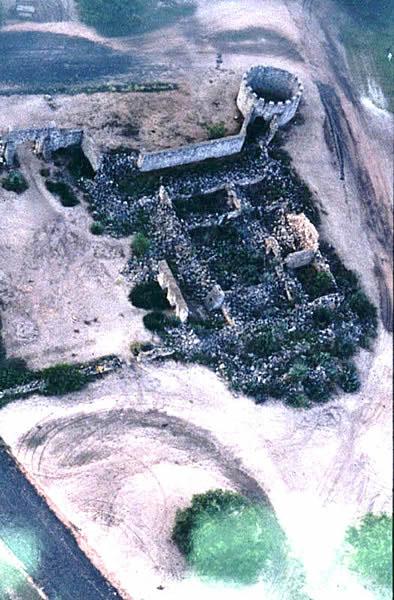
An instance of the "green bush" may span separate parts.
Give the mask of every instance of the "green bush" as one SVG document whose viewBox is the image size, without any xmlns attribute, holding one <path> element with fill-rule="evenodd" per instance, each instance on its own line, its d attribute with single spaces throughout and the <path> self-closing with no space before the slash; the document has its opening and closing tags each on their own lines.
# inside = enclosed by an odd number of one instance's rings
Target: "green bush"
<svg viewBox="0 0 394 600">
<path fill-rule="evenodd" d="M 65 364 L 59 364 L 45 369 L 40 373 L 45 384 L 44 395 L 61 395 L 82 389 L 88 381 L 88 376 L 81 372 L 80 368 L 78 366 Z"/>
<path fill-rule="evenodd" d="M 105 226 L 102 222 L 98 221 L 94 221 L 90 226 L 90 232 L 94 235 L 100 235 L 104 232 L 105 228 Z"/>
<path fill-rule="evenodd" d="M 78 205 L 79 201 L 74 194 L 69 185 L 63 182 L 48 180 L 46 180 L 45 184 L 47 189 L 53 194 L 57 195 L 60 199 L 62 205 L 66 207 L 72 207 Z"/>
<path fill-rule="evenodd" d="M 27 182 L 22 173 L 18 171 L 10 171 L 8 177 L 2 181 L 2 187 L 9 191 L 13 191 L 19 194 L 23 193 L 29 186 Z"/>
<path fill-rule="evenodd" d="M 21 359 L 14 358 L 16 359 L 7 359 L 0 364 L 0 390 L 4 390 L 28 383 L 36 378 L 34 373 L 28 370 L 26 363 Z"/>
<path fill-rule="evenodd" d="M 288 373 L 288 377 L 291 381 L 296 382 L 300 382 L 304 380 L 307 375 L 308 371 L 308 366 L 303 361 L 299 360 L 297 360 L 289 370 Z"/>
<path fill-rule="evenodd" d="M 143 317 L 143 321 L 146 328 L 152 331 L 159 331 L 163 330 L 167 327 L 176 326 L 179 324 L 179 320 L 175 318 L 167 317 L 164 313 L 154 311 L 147 314 Z"/>
<path fill-rule="evenodd" d="M 334 312 L 327 307 L 321 306 L 315 309 L 312 316 L 314 324 L 321 329 L 328 327 L 334 320 Z"/>
<path fill-rule="evenodd" d="M 48 168 L 41 168 L 39 171 L 40 175 L 43 177 L 49 177 L 50 173 L 50 169 Z"/>
<path fill-rule="evenodd" d="M 223 122 L 220 122 L 209 125 L 206 126 L 207 130 L 209 139 L 217 139 L 225 137 L 227 135 L 227 131 L 224 123 Z"/>
<path fill-rule="evenodd" d="M 349 361 L 343 361 L 338 372 L 337 379 L 338 384 L 344 391 L 348 393 L 352 393 L 358 391 L 360 387 L 360 383 L 355 365 Z"/>
<path fill-rule="evenodd" d="M 346 534 L 346 542 L 350 545 L 349 558 L 350 568 L 361 575 L 366 577 L 376 584 L 392 588 L 392 516 L 383 513 L 378 515 L 367 513 L 361 520 L 360 524 L 356 527 L 349 527 Z"/>
<path fill-rule="evenodd" d="M 371 303 L 366 295 L 363 291 L 359 289 L 354 293 L 351 296 L 349 300 L 349 306 L 361 319 L 365 319 L 370 320 L 377 325 L 377 311 L 375 306 Z"/>
<path fill-rule="evenodd" d="M 144 236 L 144 234 L 137 232 L 134 237 L 131 243 L 131 248 L 135 256 L 142 257 L 148 250 L 150 246 L 149 239 Z"/>
<path fill-rule="evenodd" d="M 349 358 L 354 355 L 357 349 L 355 342 L 348 336 L 342 336 L 338 335 L 335 340 L 332 350 L 332 354 L 340 358 Z"/>
<path fill-rule="evenodd" d="M 257 332 L 249 338 L 247 340 L 245 346 L 246 351 L 262 357 L 267 357 L 271 354 L 280 350 L 281 348 L 282 339 L 280 333 L 276 333 L 273 328 L 266 327 Z"/>
<path fill-rule="evenodd" d="M 128 297 L 132 304 L 136 307 L 146 309 L 164 310 L 171 308 L 166 298 L 165 294 L 156 281 L 149 281 L 144 283 L 138 284 L 132 289 Z"/>
<path fill-rule="evenodd" d="M 251 504 L 245 497 L 233 492 L 220 490 L 212 490 L 205 493 L 193 496 L 191 506 L 183 510 L 178 510 L 172 535 L 173 540 L 190 565 L 197 574 L 206 578 L 247 585 L 255 583 L 263 571 L 273 572 L 276 568 L 283 569 L 287 559 L 287 548 L 285 536 L 280 528 L 271 507 Z"/>
<path fill-rule="evenodd" d="M 302 267 L 296 270 L 296 275 L 298 279 L 302 284 L 307 294 L 311 295 L 311 299 L 315 299 L 334 291 L 334 281 L 330 273 L 325 271 L 317 271 L 313 266 L 309 266 Z"/>
</svg>

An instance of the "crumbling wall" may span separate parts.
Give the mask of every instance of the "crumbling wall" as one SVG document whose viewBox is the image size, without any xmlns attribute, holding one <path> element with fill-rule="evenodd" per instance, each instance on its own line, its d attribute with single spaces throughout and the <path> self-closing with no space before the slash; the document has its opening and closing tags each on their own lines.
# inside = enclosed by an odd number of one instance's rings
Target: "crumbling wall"
<svg viewBox="0 0 394 600">
<path fill-rule="evenodd" d="M 101 165 L 102 161 L 102 154 L 99 148 L 90 135 L 85 132 L 84 131 L 82 141 L 81 148 L 85 156 L 89 162 L 93 170 L 97 172 Z"/>
<path fill-rule="evenodd" d="M 27 141 L 33 141 L 36 145 L 36 150 L 42 154 L 45 159 L 50 159 L 51 153 L 59 149 L 73 145 L 81 145 L 83 137 L 83 131 L 78 129 L 58 129 L 55 125 L 51 125 L 45 128 L 34 128 L 22 130 L 14 130 L 2 137 L 2 143 L 4 147 L 4 157 L 7 165 L 12 166 L 14 161 L 16 149 L 18 145 Z"/>
<path fill-rule="evenodd" d="M 166 260 L 161 260 L 159 263 L 159 271 L 157 279 L 160 286 L 167 294 L 167 299 L 170 305 L 175 308 L 175 313 L 182 323 L 187 320 L 189 313 L 189 309 L 185 301 Z"/>
</svg>

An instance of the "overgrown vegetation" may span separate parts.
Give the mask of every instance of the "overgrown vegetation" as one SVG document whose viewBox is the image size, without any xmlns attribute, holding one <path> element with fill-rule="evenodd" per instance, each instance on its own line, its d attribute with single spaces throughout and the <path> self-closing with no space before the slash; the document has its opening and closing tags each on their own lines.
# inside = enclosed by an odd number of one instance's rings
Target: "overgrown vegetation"
<svg viewBox="0 0 394 600">
<path fill-rule="evenodd" d="M 131 247 L 133 254 L 137 257 L 142 257 L 148 250 L 150 246 L 149 239 L 141 232 L 137 232 L 134 237 L 131 243 Z"/>
<path fill-rule="evenodd" d="M 394 111 L 394 60 L 389 61 L 389 52 L 394 53 L 393 41 L 394 37 L 394 4 L 389 0 L 336 0 L 340 5 L 346 8 L 350 18 L 341 24 L 341 39 L 347 51 L 349 61 L 354 73 L 361 79 L 359 88 L 363 88 L 364 95 L 369 95 L 374 92 L 369 87 L 371 83 L 375 79 L 383 91 L 388 104 L 389 110 Z M 374 98 L 375 103 L 378 98 Z"/>
<path fill-rule="evenodd" d="M 128 93 L 132 92 L 149 93 L 175 90 L 179 88 L 176 83 L 161 81 L 155 81 L 144 83 L 116 83 L 112 84 L 108 83 L 98 84 L 91 83 L 87 84 L 69 85 L 56 85 L 49 83 L 45 85 L 37 85 L 25 83 L 24 87 L 18 90 L 18 94 L 26 95 L 51 94 L 59 94 L 76 95 L 84 93 L 90 95 L 98 93 Z M 0 95 L 10 96 L 15 94 L 15 89 L 13 88 L 8 90 L 4 89 L 0 91 Z"/>
<path fill-rule="evenodd" d="M 161 1 L 155 0 L 113 0 L 109 2 L 105 0 L 77 0 L 82 20 L 88 25 L 94 27 L 102 34 L 108 36 L 121 36 L 148 31 L 160 28 L 181 17 L 192 14 L 195 8 L 192 4 L 174 0 Z"/>
<path fill-rule="evenodd" d="M 23 397 L 35 391 L 47 395 L 62 395 L 82 389 L 92 380 L 98 376 L 102 376 L 107 371 L 120 366 L 120 361 L 114 356 L 106 356 L 85 364 L 68 364 L 62 363 L 40 370 L 33 370 L 29 369 L 26 362 L 20 358 L 6 357 L 5 349 L 0 335 L 0 397 L 0 407 L 13 399 Z M 102 366 L 106 364 L 106 371 Z"/>
<path fill-rule="evenodd" d="M 156 281 L 148 281 L 134 286 L 129 295 L 129 299 L 135 307 L 146 309 L 163 310 L 169 309 L 170 307 L 165 294 Z"/>
<path fill-rule="evenodd" d="M 29 186 L 26 180 L 21 172 L 13 170 L 12 169 L 9 173 L 7 178 L 3 179 L 2 184 L 3 188 L 9 191 L 13 191 L 19 194 L 23 193 Z"/>
<path fill-rule="evenodd" d="M 163 331 L 169 327 L 175 327 L 179 325 L 179 321 L 174 317 L 169 317 L 163 313 L 158 311 L 154 311 L 147 314 L 143 317 L 143 321 L 146 328 L 154 332 L 159 331 Z"/>
<path fill-rule="evenodd" d="M 161 341 L 175 359 L 208 366 L 228 381 L 233 389 L 251 396 L 259 403 L 269 398 L 281 398 L 294 407 L 305 408 L 316 402 L 324 402 L 340 389 L 349 392 L 358 391 L 360 384 L 353 358 L 359 347 L 370 348 L 376 335 L 378 313 L 361 288 L 357 276 L 345 268 L 330 246 L 320 241 L 320 257 L 308 266 L 292 270 L 283 265 L 286 254 L 300 248 L 287 219 L 288 215 L 304 215 L 316 226 L 320 225 L 319 214 L 310 190 L 298 177 L 287 157 L 265 158 L 264 171 L 270 174 L 261 181 L 238 189 L 242 209 L 238 212 L 230 208 L 228 194 L 223 188 L 209 194 L 203 192 L 242 179 L 255 179 L 261 172 L 261 153 L 250 138 L 240 156 L 202 163 L 186 167 L 142 174 L 130 167 L 130 159 L 105 158 L 101 175 L 89 186 L 91 209 L 95 219 L 106 219 L 106 231 L 118 237 L 125 231 L 141 233 L 149 242 L 149 251 L 129 260 L 130 273 L 139 274 L 143 280 L 158 260 L 166 259 L 191 311 L 187 323 L 170 320 L 166 314 L 157 311 L 166 309 L 148 302 L 139 306 L 155 311 L 144 317 L 145 325 L 161 337 Z M 213 281 L 225 291 L 225 307 L 230 317 L 231 326 L 220 311 L 207 312 L 203 305 Z M 157 195 L 160 185 L 171 191 L 169 204 L 161 203 Z M 116 178 L 115 203 L 108 199 L 108 181 Z M 273 239 L 278 243 L 279 255 L 275 256 L 265 244 Z M 274 153 L 280 150 L 277 142 Z M 101 192 L 101 181 L 106 184 Z"/>
<path fill-rule="evenodd" d="M 193 496 L 191 506 L 183 510 L 177 510 L 172 536 L 174 542 L 182 553 L 193 570 L 201 577 L 232 583 L 247 585 L 254 584 L 262 573 L 271 576 L 276 571 L 284 570 L 288 551 L 285 536 L 278 523 L 270 506 L 253 504 L 244 497 L 233 492 L 217 489 Z"/>
<path fill-rule="evenodd" d="M 224 123 L 222 122 L 217 122 L 219 123 L 214 123 L 210 125 L 207 125 L 207 130 L 209 139 L 218 139 L 226 136 L 227 134 L 227 130 Z"/>
<path fill-rule="evenodd" d="M 94 221 L 90 226 L 90 232 L 94 235 L 100 235 L 104 232 L 105 228 L 105 226 L 102 222 L 98 221 Z"/>
<path fill-rule="evenodd" d="M 383 586 L 392 589 L 392 516 L 383 513 L 378 515 L 367 513 L 361 520 L 358 525 L 348 528 L 346 536 L 346 541 L 350 548 L 348 552 L 348 563 L 351 569 L 370 580 L 374 585 Z"/>
<path fill-rule="evenodd" d="M 76 365 L 62 364 L 58 364 L 43 370 L 40 374 L 45 385 L 43 394 L 48 395 L 62 395 L 82 389 L 89 382 L 89 376 L 82 372 L 80 367 Z"/>
<path fill-rule="evenodd" d="M 67 183 L 60 181 L 54 181 L 49 179 L 45 181 L 46 188 L 53 194 L 57 195 L 60 199 L 61 204 L 66 207 L 72 207 L 78 205 L 79 201 L 75 195 L 71 188 Z"/>
</svg>

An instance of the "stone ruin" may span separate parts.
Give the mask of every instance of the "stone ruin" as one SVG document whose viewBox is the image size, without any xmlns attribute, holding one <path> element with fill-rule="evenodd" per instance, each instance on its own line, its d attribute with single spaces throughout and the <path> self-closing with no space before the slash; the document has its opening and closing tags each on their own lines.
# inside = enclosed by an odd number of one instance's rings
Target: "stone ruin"
<svg viewBox="0 0 394 600">
<path fill-rule="evenodd" d="M 284 70 L 266 66 L 255 66 L 245 73 L 242 79 L 237 99 L 237 105 L 244 118 L 241 130 L 239 134 L 172 149 L 154 152 L 140 152 L 136 160 L 132 158 L 130 164 L 142 172 L 156 171 L 173 167 L 197 163 L 208 159 L 225 157 L 239 154 L 243 148 L 248 135 L 248 128 L 257 118 L 262 119 L 269 125 L 269 133 L 261 143 L 267 147 L 277 130 L 289 122 L 294 116 L 302 95 L 303 87 L 296 76 Z M 80 145 L 93 170 L 97 171 L 102 163 L 102 155 L 92 138 L 84 130 L 60 129 L 52 122 L 48 127 L 9 131 L 6 135 L 0 136 L 0 156 L 9 168 L 13 166 L 17 145 L 27 141 L 33 141 L 38 152 L 48 161 L 53 151 L 73 145 Z"/>
<path fill-rule="evenodd" d="M 57 128 L 55 123 L 53 122 L 46 127 L 38 128 L 32 128 L 21 130 L 9 130 L 7 134 L 0 136 L 0 162 L 4 162 L 9 167 L 13 167 L 18 145 L 25 143 L 27 141 L 33 142 L 35 152 L 43 156 L 44 160 L 50 160 L 52 153 L 62 148 L 66 148 L 72 146 L 80 146 L 86 157 L 90 163 L 94 171 L 97 171 L 100 165 L 101 157 L 99 150 L 90 136 L 82 130 L 78 129 L 73 129 Z"/>
<path fill-rule="evenodd" d="M 240 134 L 225 137 L 218 139 L 173 149 L 156 152 L 141 152 L 137 161 L 138 168 L 142 171 L 151 171 L 198 162 L 212 158 L 218 158 L 238 154 L 243 148 L 248 132 L 248 127 L 258 118 L 262 119 L 269 124 L 269 134 L 263 142 L 267 146 L 279 128 L 285 125 L 294 117 L 302 96 L 303 87 L 296 76 L 284 70 L 266 66 L 255 66 L 245 73 L 242 80 L 237 98 L 237 105 L 244 119 Z"/>
<path fill-rule="evenodd" d="M 296 76 L 284 70 L 267 66 L 254 66 L 244 73 L 237 98 L 237 105 L 244 117 L 250 124 L 259 117 L 267 122 L 274 120 L 279 128 L 286 125 L 294 116 L 300 102 L 303 91 L 303 86 Z"/>
</svg>

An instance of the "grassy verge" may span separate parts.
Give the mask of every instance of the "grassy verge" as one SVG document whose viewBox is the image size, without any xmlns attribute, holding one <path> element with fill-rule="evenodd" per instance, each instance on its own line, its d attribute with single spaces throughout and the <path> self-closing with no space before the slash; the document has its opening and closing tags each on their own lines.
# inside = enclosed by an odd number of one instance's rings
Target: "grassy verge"
<svg viewBox="0 0 394 600">
<path fill-rule="evenodd" d="M 69 85 L 50 85 L 32 86 L 28 85 L 22 89 L 18 88 L 19 89 L 0 90 L 0 95 L 5 96 L 9 96 L 17 94 L 24 95 L 47 94 L 57 94 L 76 95 L 85 93 L 90 95 L 97 93 L 134 93 L 139 92 L 144 93 L 148 93 L 177 90 L 178 86 L 174 83 L 157 81 L 149 83 L 107 84 L 94 84 L 78 86 Z"/>
<path fill-rule="evenodd" d="M 82 21 L 88 25 L 94 27 L 102 34 L 110 37 L 125 36 L 159 29 L 183 17 L 193 14 L 195 7 L 192 3 L 178 2 L 173 0 L 169 1 L 147 0 L 113 0 L 109 3 L 105 0 L 76 0 Z"/>
<path fill-rule="evenodd" d="M 363 18 L 355 13 L 344 20 L 341 25 L 340 38 L 346 50 L 348 59 L 353 72 L 358 74 L 362 90 L 365 94 L 369 91 L 368 79 L 375 79 L 382 90 L 387 101 L 387 108 L 394 113 L 394 58 L 389 62 L 388 57 L 389 48 L 394 54 L 394 22 L 393 18 L 378 20 Z M 378 107 L 385 108 L 383 105 Z"/>
</svg>

